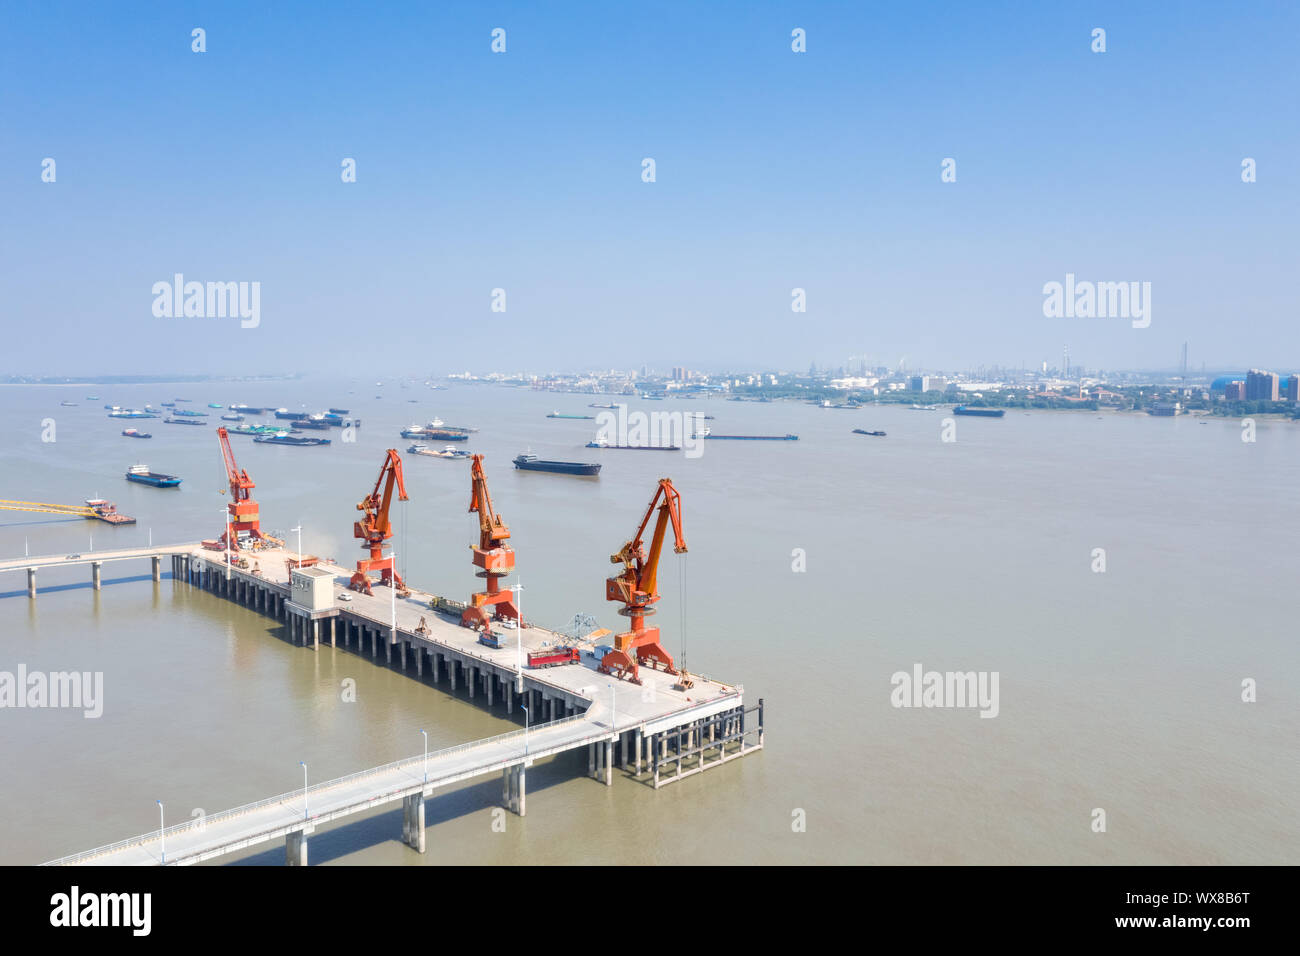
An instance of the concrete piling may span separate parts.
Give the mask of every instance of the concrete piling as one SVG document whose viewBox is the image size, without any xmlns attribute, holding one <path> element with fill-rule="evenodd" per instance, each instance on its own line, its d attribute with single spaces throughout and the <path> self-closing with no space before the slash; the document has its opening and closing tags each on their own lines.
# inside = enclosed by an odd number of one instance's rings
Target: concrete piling
<svg viewBox="0 0 1300 956">
<path fill-rule="evenodd" d="M 307 835 L 306 830 L 292 831 L 286 837 L 286 865 L 295 866 L 308 866 Z"/>
<path fill-rule="evenodd" d="M 97 562 L 92 562 L 92 585 L 94 590 L 101 590 L 101 572 L 102 562 L 95 561 Z"/>
</svg>

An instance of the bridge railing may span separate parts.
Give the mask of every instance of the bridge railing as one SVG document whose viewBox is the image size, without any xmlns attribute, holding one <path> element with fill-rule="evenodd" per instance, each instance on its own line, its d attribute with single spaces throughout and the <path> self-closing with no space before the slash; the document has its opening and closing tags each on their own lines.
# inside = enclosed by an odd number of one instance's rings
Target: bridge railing
<svg viewBox="0 0 1300 956">
<path fill-rule="evenodd" d="M 201 830 L 215 823 L 228 821 L 251 812 L 269 807 L 297 802 L 303 798 L 304 791 L 301 788 L 237 807 L 116 842 L 111 844 L 59 858 L 43 864 L 48 866 L 65 865 L 148 843 L 157 839 Z M 512 738 L 522 741 L 524 737 L 584 721 L 586 715 L 577 715 L 468 742 L 428 753 L 427 757 L 430 761 L 481 747 L 505 742 Z M 408 767 L 413 764 L 418 769 L 426 758 L 424 753 L 309 786 L 306 791 L 308 799 L 336 787 L 378 774 Z M 609 730 L 592 735 L 593 739 L 608 736 Z"/>
<path fill-rule="evenodd" d="M 165 838 L 204 829 L 217 822 L 225 822 L 264 808 L 295 803 L 305 795 L 301 788 L 251 803 L 119 841 L 111 844 L 62 857 L 43 864 L 47 866 L 70 865 L 120 850 L 149 843 L 161 837 Z M 521 741 L 540 733 L 592 721 L 588 712 L 429 752 L 426 759 L 435 760 L 483 747 L 515 740 Z M 423 753 L 310 786 L 306 790 L 307 799 L 339 786 L 389 771 L 413 767 L 418 771 L 426 757 Z M 565 750 L 608 738 L 613 732 L 607 720 L 602 729 L 564 743 Z M 638 724 L 651 722 L 671 715 L 681 715 L 687 720 L 691 711 L 714 701 L 701 702 L 689 709 L 672 708 L 657 715 L 638 720 Z M 719 700 L 740 694 L 725 694 Z M 436 778 L 429 782 L 437 786 Z"/>
</svg>

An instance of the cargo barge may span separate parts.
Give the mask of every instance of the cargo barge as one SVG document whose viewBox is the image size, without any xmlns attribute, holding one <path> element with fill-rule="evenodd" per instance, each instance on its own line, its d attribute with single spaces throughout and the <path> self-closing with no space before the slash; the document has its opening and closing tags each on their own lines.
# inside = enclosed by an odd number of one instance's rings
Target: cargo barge
<svg viewBox="0 0 1300 956">
<path fill-rule="evenodd" d="M 264 443 L 301 446 L 330 445 L 330 439 L 325 439 L 309 437 L 296 437 L 281 432 L 268 435 L 261 435 L 254 437 L 254 443 Z"/>
<path fill-rule="evenodd" d="M 873 430 L 853 429 L 853 433 L 856 434 L 880 437 L 886 437 L 885 431 Z"/>
<path fill-rule="evenodd" d="M 577 476 L 597 476 L 602 468 L 601 463 L 590 463 L 540 459 L 536 455 L 522 454 L 513 459 L 515 467 L 520 470 L 536 471 Z"/>
<path fill-rule="evenodd" d="M 425 445 L 416 443 L 408 447 L 407 452 L 411 454 L 454 460 L 467 459 L 471 457 L 469 452 L 450 445 L 446 446 L 440 451 L 436 451 Z"/>
<path fill-rule="evenodd" d="M 594 416 L 589 415 L 569 414 L 563 414 L 556 411 L 551 412 L 553 413 L 548 413 L 546 417 L 552 419 L 588 420 L 594 420 Z"/>
<path fill-rule="evenodd" d="M 151 472 L 147 465 L 138 464 L 130 467 L 125 476 L 128 481 L 146 484 L 155 487 L 177 487 L 183 481 L 180 477 L 164 474 Z"/>
<path fill-rule="evenodd" d="M 140 432 L 138 429 L 132 428 L 128 428 L 121 431 L 122 436 L 127 437 L 141 439 L 149 439 L 153 437 L 151 433 Z"/>
<path fill-rule="evenodd" d="M 652 450 L 675 451 L 681 450 L 681 445 L 645 445 L 612 443 L 602 439 L 596 439 L 587 443 L 585 447 L 603 449 L 636 450 Z"/>
<path fill-rule="evenodd" d="M 995 408 L 971 407 L 960 405 L 953 409 L 954 414 L 967 416 L 980 417 L 995 417 L 999 418 L 1005 416 L 1005 409 Z"/>
<path fill-rule="evenodd" d="M 181 425 L 202 426 L 205 424 L 200 418 L 196 417 L 183 418 L 177 417 L 168 417 L 163 419 L 164 423 Z"/>
<path fill-rule="evenodd" d="M 788 433 L 784 435 L 741 435 L 704 433 L 695 437 L 712 440 L 753 440 L 776 441 L 793 441 L 798 440 L 798 435 Z"/>
</svg>

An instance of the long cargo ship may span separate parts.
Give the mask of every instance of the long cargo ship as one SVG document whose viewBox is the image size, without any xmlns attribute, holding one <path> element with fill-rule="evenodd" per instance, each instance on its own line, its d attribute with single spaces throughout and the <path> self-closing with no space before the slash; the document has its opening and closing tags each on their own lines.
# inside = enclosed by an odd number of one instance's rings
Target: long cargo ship
<svg viewBox="0 0 1300 956">
<path fill-rule="evenodd" d="M 236 426 L 227 430 L 228 434 L 253 435 L 251 436 L 264 435 L 273 435 L 278 434 L 284 430 L 271 425 L 258 424 L 245 424 Z"/>
<path fill-rule="evenodd" d="M 245 419 L 242 414 L 224 414 L 220 416 L 222 421 L 243 422 Z"/>
<path fill-rule="evenodd" d="M 611 443 L 603 439 L 596 439 L 587 443 L 585 447 L 592 448 L 630 450 L 652 450 L 675 451 L 681 450 L 681 445 L 647 445 Z"/>
<path fill-rule="evenodd" d="M 980 417 L 1003 417 L 1006 409 L 975 407 L 971 407 L 960 405 L 953 408 L 954 414 L 960 415 Z"/>
<path fill-rule="evenodd" d="M 345 416 L 349 414 L 349 410 L 344 408 L 339 408 L 332 407 L 328 408 L 328 413 L 335 415 Z"/>
<path fill-rule="evenodd" d="M 854 428 L 852 433 L 856 434 L 880 437 L 885 437 L 886 433 L 881 430 L 870 430 L 858 429 Z"/>
<path fill-rule="evenodd" d="M 180 416 L 199 418 L 200 417 L 207 417 L 209 413 L 187 409 L 175 409 L 175 415 Z"/>
<path fill-rule="evenodd" d="M 330 439 L 325 439 L 309 437 L 298 437 L 289 435 L 281 432 L 269 435 L 260 435 L 253 438 L 255 443 L 265 443 L 300 446 L 328 445 L 331 443 Z"/>
<path fill-rule="evenodd" d="M 552 419 L 590 420 L 594 420 L 594 416 L 573 414 L 563 414 L 556 411 L 551 412 L 553 413 L 548 413 L 546 417 Z"/>
<path fill-rule="evenodd" d="M 469 436 L 468 432 L 445 428 L 413 425 L 401 431 L 401 437 L 412 439 L 430 439 L 446 441 L 467 441 Z"/>
<path fill-rule="evenodd" d="M 307 417 L 307 412 L 291 412 L 285 408 L 280 408 L 275 410 L 274 414 L 275 418 L 285 420 L 294 420 L 300 418 Z"/>
<path fill-rule="evenodd" d="M 202 426 L 205 424 L 199 417 L 190 417 L 186 418 L 178 417 L 167 417 L 163 419 L 164 423 L 181 425 Z"/>
<path fill-rule="evenodd" d="M 698 438 L 713 440 L 759 440 L 782 441 L 793 441 L 798 440 L 798 435 L 789 433 L 782 435 L 743 435 L 706 433 L 695 436 Z"/>
<path fill-rule="evenodd" d="M 311 417 L 306 417 L 293 420 L 293 427 L 298 429 L 329 430 L 330 423 L 321 418 Z"/>
<path fill-rule="evenodd" d="M 600 463 L 590 463 L 540 459 L 536 455 L 522 454 L 512 460 L 517 469 L 580 476 L 594 476 L 598 475 L 602 467 Z"/>
<path fill-rule="evenodd" d="M 178 487 L 182 479 L 176 476 L 151 472 L 147 465 L 137 464 L 129 468 L 125 476 L 128 481 L 146 484 L 155 487 Z"/>
<path fill-rule="evenodd" d="M 129 419 L 146 419 L 159 417 L 156 413 L 135 409 L 115 409 L 109 412 L 108 417 L 112 418 Z"/>
</svg>

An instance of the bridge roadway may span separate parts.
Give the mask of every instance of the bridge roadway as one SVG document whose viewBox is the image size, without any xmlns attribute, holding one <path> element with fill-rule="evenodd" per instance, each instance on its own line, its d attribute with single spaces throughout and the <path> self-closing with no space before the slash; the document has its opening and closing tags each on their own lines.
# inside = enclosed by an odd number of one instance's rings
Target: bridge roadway
<svg viewBox="0 0 1300 956">
<path fill-rule="evenodd" d="M 364 652 L 368 636 L 372 658 L 383 645 L 387 662 L 408 670 L 408 652 L 420 677 L 427 660 L 434 682 L 446 674 L 454 691 L 459 676 L 473 699 L 477 687 L 491 707 L 495 692 L 510 714 L 516 705 L 527 709 L 533 727 L 435 752 L 422 755 L 310 787 L 304 796 L 302 789 L 248 805 L 62 858 L 54 864 L 159 865 L 186 864 L 197 863 L 284 836 L 288 863 L 306 864 L 307 836 L 319 825 L 401 799 L 404 805 L 404 841 L 424 852 L 424 800 L 435 789 L 499 771 L 503 774 L 503 806 L 524 815 L 526 767 L 537 760 L 587 745 L 589 775 L 610 784 L 616 744 L 625 770 L 633 753 L 634 776 L 641 776 L 643 759 L 658 788 L 661 766 L 676 765 L 672 781 L 762 748 L 762 701 L 756 726 L 747 725 L 742 689 L 695 675 L 692 688 L 677 688 L 673 676 L 643 666 L 640 687 L 599 672 L 594 655 L 584 654 L 580 664 L 537 669 L 518 667 L 526 653 L 559 643 L 561 635 L 533 624 L 506 632 L 512 646 L 494 649 L 477 642 L 477 633 L 458 624 L 458 616 L 433 610 L 434 595 L 414 588 L 406 599 L 378 586 L 371 596 L 347 590 L 350 570 L 326 561 L 316 566 L 333 574 L 334 606 L 320 612 L 295 604 L 288 560 L 299 556 L 288 549 L 270 549 L 250 555 L 256 568 L 226 567 L 226 555 L 193 544 L 98 553 L 94 561 L 171 556 L 179 578 L 284 621 L 294 642 L 319 650 L 323 638 Z M 0 562 L 0 571 L 75 563 L 91 559 L 50 557 Z"/>
</svg>

